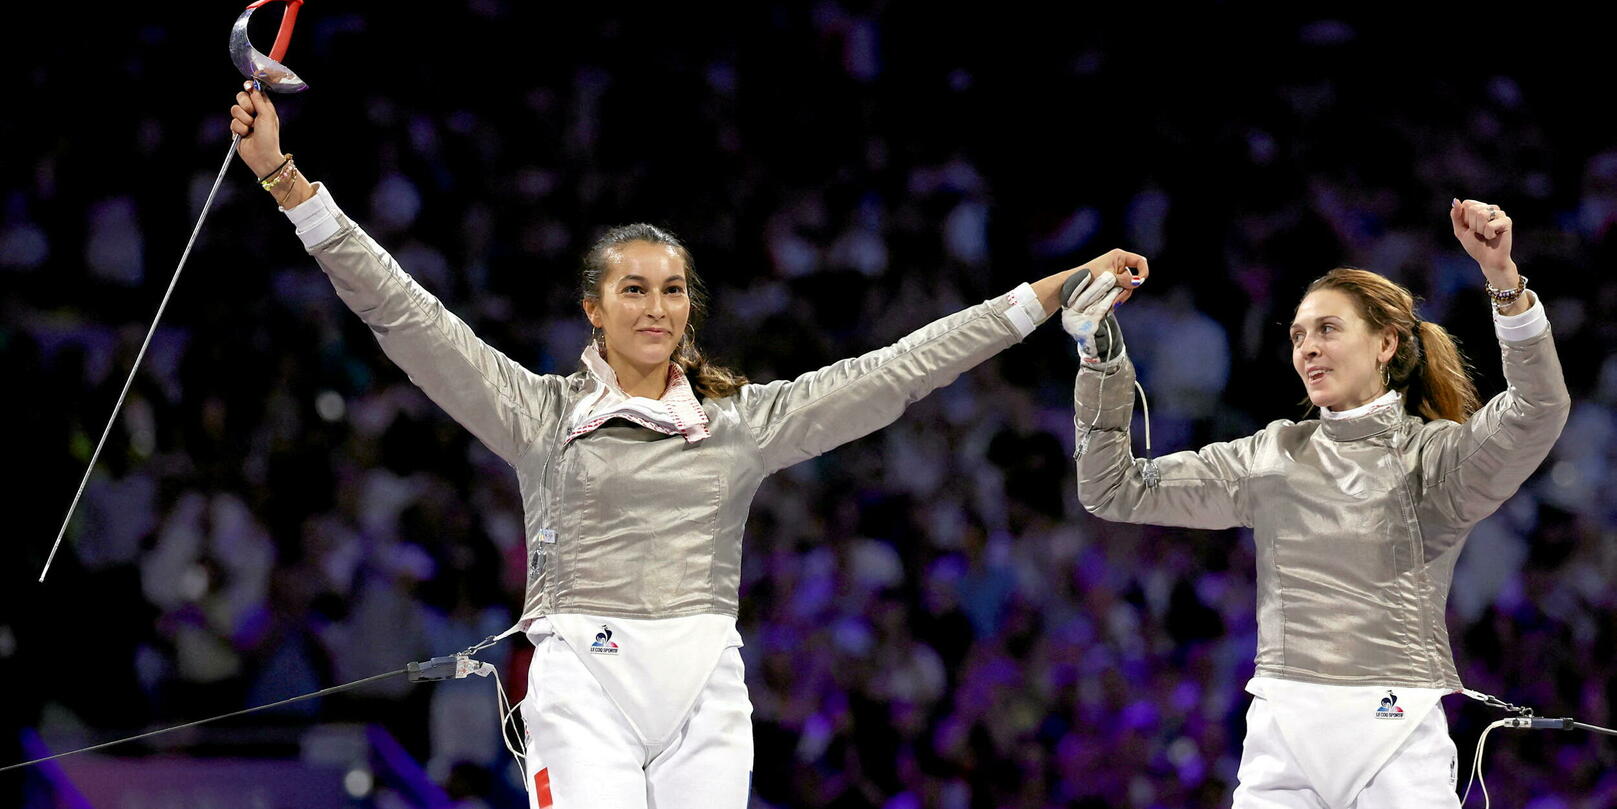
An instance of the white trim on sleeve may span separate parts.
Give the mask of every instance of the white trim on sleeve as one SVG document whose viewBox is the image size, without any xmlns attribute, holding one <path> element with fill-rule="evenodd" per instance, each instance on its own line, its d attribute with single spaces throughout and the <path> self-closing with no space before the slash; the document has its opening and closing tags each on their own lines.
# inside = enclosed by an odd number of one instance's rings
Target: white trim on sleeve
<svg viewBox="0 0 1617 809">
<path fill-rule="evenodd" d="M 1004 313 L 1018 333 L 1020 338 L 1025 338 L 1041 323 L 1049 317 L 1030 284 L 1022 283 L 1005 295 L 1008 305 Z"/>
<path fill-rule="evenodd" d="M 1540 298 L 1534 293 L 1529 293 L 1532 297 L 1532 303 L 1528 310 L 1516 315 L 1502 315 L 1495 311 L 1493 315 L 1497 334 L 1500 339 L 1512 342 L 1517 342 L 1533 338 L 1547 330 L 1549 326 L 1545 309 Z"/>
<path fill-rule="evenodd" d="M 290 209 L 280 208 L 294 225 L 295 231 L 306 249 L 311 249 L 328 239 L 338 231 L 340 227 L 338 216 L 341 212 L 323 183 L 314 183 L 315 195 Z"/>
</svg>

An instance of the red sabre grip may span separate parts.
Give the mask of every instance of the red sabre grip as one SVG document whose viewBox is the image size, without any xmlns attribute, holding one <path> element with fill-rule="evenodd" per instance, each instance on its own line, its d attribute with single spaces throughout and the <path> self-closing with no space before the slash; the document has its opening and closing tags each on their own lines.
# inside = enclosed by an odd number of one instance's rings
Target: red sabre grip
<svg viewBox="0 0 1617 809">
<path fill-rule="evenodd" d="M 275 41 L 269 54 L 269 58 L 278 62 L 283 58 L 289 45 L 299 9 L 305 0 L 284 0 L 286 4 Z M 283 0 L 258 0 L 245 8 L 252 11 L 270 2 L 275 2 Z"/>
</svg>

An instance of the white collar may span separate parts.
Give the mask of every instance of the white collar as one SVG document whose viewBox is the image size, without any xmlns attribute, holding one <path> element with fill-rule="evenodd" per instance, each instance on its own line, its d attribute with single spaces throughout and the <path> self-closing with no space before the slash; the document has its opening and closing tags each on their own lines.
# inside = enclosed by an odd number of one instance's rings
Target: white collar
<svg viewBox="0 0 1617 809">
<path fill-rule="evenodd" d="M 1396 390 L 1390 390 L 1376 399 L 1364 405 L 1343 411 L 1334 411 L 1324 407 L 1320 407 L 1321 417 L 1325 419 L 1346 419 L 1366 415 L 1379 408 L 1399 403 L 1402 399 Z"/>
<path fill-rule="evenodd" d="M 660 399 L 628 396 L 620 386 L 615 372 L 592 343 L 583 350 L 581 360 L 596 389 L 588 392 L 573 409 L 567 442 L 588 433 L 614 418 L 622 418 L 656 431 L 671 435 L 682 435 L 688 443 L 695 443 L 710 436 L 708 416 L 696 398 L 694 391 L 683 370 L 676 363 L 670 363 L 666 390 Z"/>
</svg>

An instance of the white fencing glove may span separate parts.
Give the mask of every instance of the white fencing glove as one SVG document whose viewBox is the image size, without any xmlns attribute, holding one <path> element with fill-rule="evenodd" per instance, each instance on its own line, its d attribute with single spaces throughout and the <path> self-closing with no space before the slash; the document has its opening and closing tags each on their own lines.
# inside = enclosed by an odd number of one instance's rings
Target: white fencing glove
<svg viewBox="0 0 1617 809">
<path fill-rule="evenodd" d="M 1076 340 L 1082 363 L 1089 365 L 1095 365 L 1114 359 L 1114 346 L 1121 353 L 1121 340 L 1113 321 L 1108 324 L 1114 303 L 1123 290 L 1117 286 L 1114 273 L 1107 271 L 1094 276 L 1084 270 L 1072 274 L 1064 283 L 1061 290 L 1063 305 L 1061 320 L 1063 329 Z"/>
</svg>

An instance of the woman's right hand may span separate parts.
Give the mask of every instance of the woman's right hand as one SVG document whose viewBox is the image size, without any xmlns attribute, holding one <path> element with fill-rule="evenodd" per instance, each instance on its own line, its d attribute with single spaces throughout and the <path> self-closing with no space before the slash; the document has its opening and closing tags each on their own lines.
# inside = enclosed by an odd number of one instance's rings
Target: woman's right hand
<svg viewBox="0 0 1617 809">
<path fill-rule="evenodd" d="M 1061 287 L 1071 274 L 1087 271 L 1093 278 L 1110 271 L 1116 280 L 1114 284 L 1122 290 L 1115 303 L 1121 303 L 1127 300 L 1149 275 L 1148 262 L 1144 256 L 1119 249 L 1114 249 L 1073 269 L 1054 274 L 1033 283 L 1032 288 L 1041 301 L 1047 314 L 1054 314 L 1064 303 L 1060 296 Z"/>
<path fill-rule="evenodd" d="M 1094 278 L 1099 279 L 1102 274 L 1108 272 L 1112 273 L 1115 279 L 1115 285 L 1122 290 L 1116 301 L 1117 305 L 1126 302 L 1149 275 L 1148 260 L 1142 255 L 1119 249 L 1114 249 L 1080 266 L 1078 270 L 1087 270 Z"/>
<path fill-rule="evenodd" d="M 253 89 L 253 83 L 249 81 L 244 84 L 244 91 L 237 94 L 236 103 L 231 109 L 232 119 L 229 127 L 233 133 L 241 136 L 238 153 L 243 161 L 256 177 L 263 177 L 280 166 L 284 158 L 279 139 L 279 121 L 274 106 L 262 91 Z"/>
</svg>

